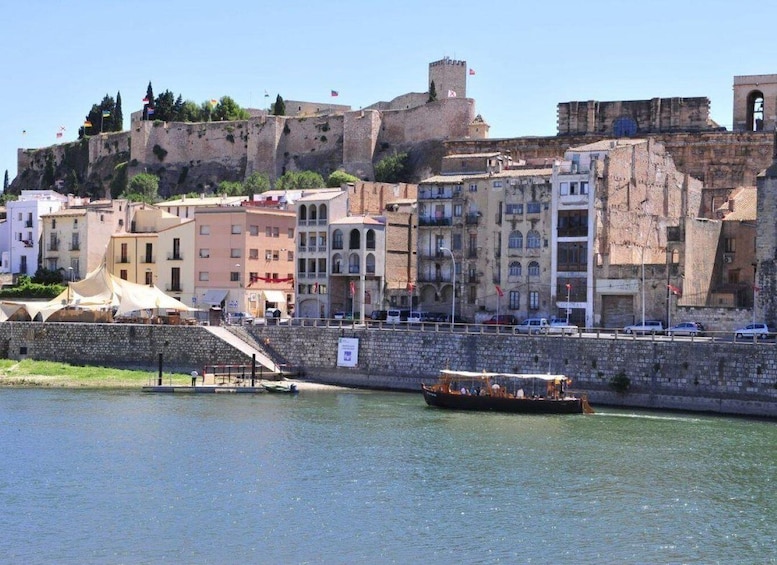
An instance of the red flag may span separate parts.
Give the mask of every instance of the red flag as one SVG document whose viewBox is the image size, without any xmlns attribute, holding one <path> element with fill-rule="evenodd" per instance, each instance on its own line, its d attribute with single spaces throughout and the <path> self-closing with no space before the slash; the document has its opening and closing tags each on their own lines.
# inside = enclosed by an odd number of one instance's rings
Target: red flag
<svg viewBox="0 0 777 565">
<path fill-rule="evenodd" d="M 319 286 L 318 283 L 314 283 L 313 288 L 313 292 L 314 294 L 318 294 L 318 290 Z"/>
<path fill-rule="evenodd" d="M 676 295 L 679 296 L 681 295 L 681 289 L 677 287 L 670 284 L 667 287 L 671 293 Z"/>
<path fill-rule="evenodd" d="M 144 105 L 145 105 L 149 104 L 149 100 L 148 97 L 144 97 L 142 101 Z"/>
<path fill-rule="evenodd" d="M 350 292 L 351 296 L 355 296 L 356 288 L 355 281 L 350 281 L 349 286 L 350 288 Z"/>
<path fill-rule="evenodd" d="M 331 95 L 332 97 L 336 97 L 339 96 L 339 92 L 335 90 L 331 90 Z"/>
<path fill-rule="evenodd" d="M 503 291 L 502 290 L 499 285 L 495 285 L 495 288 L 497 293 L 499 297 L 503 297 L 504 295 Z"/>
<path fill-rule="evenodd" d="M 759 286 L 755 285 L 753 285 L 753 290 L 757 292 L 760 292 L 761 288 Z"/>
<path fill-rule="evenodd" d="M 470 68 L 469 71 L 469 75 L 475 75 L 476 73 L 474 69 Z"/>
<path fill-rule="evenodd" d="M 407 291 L 409 292 L 413 292 L 415 289 L 415 284 L 410 282 L 408 283 L 407 284 Z"/>
</svg>

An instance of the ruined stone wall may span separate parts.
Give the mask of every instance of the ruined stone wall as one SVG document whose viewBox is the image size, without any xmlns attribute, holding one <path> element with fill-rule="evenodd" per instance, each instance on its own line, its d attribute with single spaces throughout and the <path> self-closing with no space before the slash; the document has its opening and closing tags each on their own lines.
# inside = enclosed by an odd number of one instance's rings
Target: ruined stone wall
<svg viewBox="0 0 777 565">
<path fill-rule="evenodd" d="M 651 133 L 678 131 L 699 131 L 715 129 L 709 119 L 710 100 L 706 97 L 686 98 L 654 98 L 650 100 L 598 102 L 594 101 L 560 103 L 557 107 L 557 131 L 559 135 L 596 134 L 606 136 L 615 136 L 614 125 L 619 118 L 629 118 L 634 121 L 637 129 L 635 136 L 642 136 Z"/>
<path fill-rule="evenodd" d="M 345 171 L 360 178 L 374 178 L 374 172 L 372 164 L 381 125 L 381 112 L 374 110 L 366 110 L 346 113 L 343 118 L 343 155 L 342 160 L 345 165 Z"/>
<path fill-rule="evenodd" d="M 417 184 L 397 183 L 358 182 L 348 186 L 349 198 L 349 214 L 354 215 L 373 215 L 382 216 L 387 213 L 386 204 L 398 200 L 417 200 Z"/>
<path fill-rule="evenodd" d="M 672 156 L 677 169 L 702 181 L 705 188 L 729 188 L 739 186 L 755 186 L 756 175 L 770 165 L 774 142 L 771 134 L 763 132 L 701 132 L 697 133 L 665 133 L 645 136 L 661 142 Z M 499 139 L 473 140 L 458 139 L 445 141 L 446 154 L 509 151 L 513 159 L 550 158 L 562 157 L 568 148 L 595 142 L 610 137 L 601 135 L 575 135 L 573 136 L 525 137 Z"/>
<path fill-rule="evenodd" d="M 382 126 L 378 140 L 378 144 L 387 143 L 393 145 L 405 143 L 417 143 L 432 139 L 453 139 L 466 137 L 469 123 L 475 118 L 475 103 L 473 99 L 451 98 L 431 103 L 405 111 L 391 111 L 382 113 Z"/>
</svg>

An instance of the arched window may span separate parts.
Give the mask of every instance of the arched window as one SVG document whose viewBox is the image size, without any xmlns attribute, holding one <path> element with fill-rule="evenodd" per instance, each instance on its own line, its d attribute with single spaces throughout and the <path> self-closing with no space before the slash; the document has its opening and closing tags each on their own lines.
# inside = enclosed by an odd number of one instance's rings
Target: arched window
<svg viewBox="0 0 777 565">
<path fill-rule="evenodd" d="M 511 262 L 509 266 L 509 276 L 513 277 L 514 276 L 521 276 L 522 270 L 521 263 L 516 261 L 515 262 Z"/>
<path fill-rule="evenodd" d="M 342 256 L 338 253 L 332 256 L 332 274 L 342 274 Z"/>
<path fill-rule="evenodd" d="M 309 211 L 309 220 L 313 222 L 315 222 L 317 218 L 317 209 L 315 205 L 311 205 Z"/>
<path fill-rule="evenodd" d="M 523 234 L 519 231 L 514 231 L 509 234 L 508 247 L 510 249 L 521 249 L 523 246 Z"/>
<path fill-rule="evenodd" d="M 367 274 L 375 274 L 376 267 L 375 266 L 375 255 L 371 253 L 366 255 L 365 262 L 365 268 Z"/>
<path fill-rule="evenodd" d="M 360 231 L 357 229 L 351 229 L 349 236 L 349 249 L 361 249 L 360 238 Z"/>
<path fill-rule="evenodd" d="M 328 215 L 327 208 L 326 204 L 320 204 L 319 209 L 318 216 L 319 220 L 325 222 L 327 219 Z"/>
<path fill-rule="evenodd" d="M 373 229 L 369 229 L 366 233 L 366 249 L 370 249 L 374 250 L 376 245 L 375 240 L 375 232 Z"/>
<path fill-rule="evenodd" d="M 343 234 L 341 230 L 337 229 L 333 231 L 332 241 L 332 245 L 333 249 L 343 249 Z"/>
<path fill-rule="evenodd" d="M 764 125 L 764 94 L 760 91 L 756 90 L 751 92 L 748 96 L 747 101 L 747 126 L 749 131 L 763 131 Z"/>
<path fill-rule="evenodd" d="M 348 269 L 349 274 L 358 274 L 360 271 L 360 257 L 358 253 L 354 253 L 349 256 L 349 271 Z"/>
<path fill-rule="evenodd" d="M 613 133 L 615 137 L 632 137 L 637 134 L 638 128 L 636 121 L 631 116 L 621 116 L 616 119 L 613 125 Z"/>
<path fill-rule="evenodd" d="M 537 249 L 541 247 L 541 238 L 539 233 L 535 230 L 530 230 L 527 236 L 527 248 L 533 249 Z"/>
<path fill-rule="evenodd" d="M 540 270 L 539 263 L 535 261 L 533 261 L 529 263 L 528 268 L 528 275 L 531 277 L 538 277 L 540 274 Z"/>
<path fill-rule="evenodd" d="M 299 211 L 299 218 L 302 222 L 307 220 L 307 208 L 305 205 L 301 205 Z"/>
</svg>

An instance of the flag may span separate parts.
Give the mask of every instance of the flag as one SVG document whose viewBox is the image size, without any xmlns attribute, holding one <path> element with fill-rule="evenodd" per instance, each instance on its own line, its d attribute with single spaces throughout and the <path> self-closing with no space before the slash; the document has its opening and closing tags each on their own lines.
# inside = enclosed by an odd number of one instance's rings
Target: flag
<svg viewBox="0 0 777 565">
<path fill-rule="evenodd" d="M 497 294 L 500 298 L 504 296 L 504 294 L 502 290 L 499 285 L 495 285 L 495 287 Z"/>
<path fill-rule="evenodd" d="M 210 102 L 211 106 L 214 107 L 218 104 L 218 100 L 214 99 L 211 99 Z"/>
<path fill-rule="evenodd" d="M 22 133 L 22 135 L 26 135 L 27 132 L 25 131 L 27 130 L 23 130 Z"/>
<path fill-rule="evenodd" d="M 448 90 L 448 98 L 452 98 L 457 96 L 456 92 L 452 90 Z"/>
<path fill-rule="evenodd" d="M 147 105 L 149 104 L 149 100 L 148 97 L 146 97 L 142 99 L 142 103 L 145 105 Z"/>
<path fill-rule="evenodd" d="M 476 73 L 474 69 L 470 68 L 469 71 L 469 75 L 475 75 Z"/>
<path fill-rule="evenodd" d="M 313 292 L 314 294 L 318 294 L 318 291 L 319 285 L 316 281 L 313 286 Z"/>
<path fill-rule="evenodd" d="M 406 287 L 407 291 L 411 293 L 413 292 L 415 288 L 415 284 L 411 282 L 408 282 Z"/>
<path fill-rule="evenodd" d="M 355 296 L 356 288 L 355 281 L 350 281 L 349 285 L 350 291 L 351 296 Z"/>
<path fill-rule="evenodd" d="M 756 292 L 760 292 L 761 288 L 759 286 L 755 285 L 753 285 L 753 290 Z"/>
<path fill-rule="evenodd" d="M 59 138 L 63 137 L 63 133 L 61 131 L 56 133 L 56 137 Z"/>
<path fill-rule="evenodd" d="M 147 110 L 147 115 L 149 116 L 153 114 L 154 113 L 154 109 L 150 107 L 148 107 Z"/>
<path fill-rule="evenodd" d="M 264 96 L 265 97 L 269 97 L 269 95 L 267 91 L 265 89 Z"/>
<path fill-rule="evenodd" d="M 668 290 L 673 294 L 679 296 L 681 295 L 681 289 L 677 287 L 670 284 L 668 285 L 667 286 Z"/>
<path fill-rule="evenodd" d="M 92 127 L 92 123 L 88 120 L 87 119 L 84 123 L 84 127 Z"/>
<path fill-rule="evenodd" d="M 565 286 L 568 291 L 571 290 L 571 284 L 569 283 L 568 282 Z"/>
<path fill-rule="evenodd" d="M 105 118 L 110 116 L 111 114 L 111 112 L 107 110 L 103 110 L 102 113 L 102 117 Z"/>
<path fill-rule="evenodd" d="M 339 92 L 334 90 L 331 90 L 331 95 L 332 97 L 336 97 L 339 96 Z"/>
</svg>

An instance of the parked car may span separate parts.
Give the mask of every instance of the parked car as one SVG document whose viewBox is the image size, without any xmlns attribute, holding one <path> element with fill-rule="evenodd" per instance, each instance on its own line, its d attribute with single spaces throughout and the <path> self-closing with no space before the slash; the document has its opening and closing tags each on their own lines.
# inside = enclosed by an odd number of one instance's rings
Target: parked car
<svg viewBox="0 0 777 565">
<path fill-rule="evenodd" d="M 420 324 L 423 320 L 424 313 L 417 311 L 411 311 L 408 316 L 407 321 L 410 324 Z"/>
<path fill-rule="evenodd" d="M 494 315 L 490 318 L 482 322 L 483 324 L 490 325 L 509 325 L 513 326 L 518 324 L 517 320 L 514 315 L 506 314 L 502 314 L 498 315 Z"/>
<path fill-rule="evenodd" d="M 373 310 L 370 315 L 370 319 L 374 321 L 384 321 L 387 319 L 388 311 L 386 310 Z"/>
<path fill-rule="evenodd" d="M 551 318 L 549 321 L 548 333 L 559 333 L 567 335 L 572 335 L 578 333 L 578 327 L 575 325 L 567 322 L 566 318 Z"/>
<path fill-rule="evenodd" d="M 387 312 L 386 322 L 390 324 L 398 324 L 402 322 L 407 322 L 411 310 L 405 309 L 389 309 Z"/>
<path fill-rule="evenodd" d="M 529 318 L 524 320 L 516 326 L 519 333 L 532 334 L 548 333 L 550 325 L 546 318 Z"/>
<path fill-rule="evenodd" d="M 450 314 L 441 313 L 437 312 L 427 312 L 422 314 L 422 321 L 432 323 L 437 323 L 446 322 Z"/>
<path fill-rule="evenodd" d="M 777 335 L 777 331 L 775 328 L 771 327 L 764 323 L 751 323 L 744 327 L 735 330 L 734 335 L 735 339 L 745 338 L 754 339 L 768 339 L 773 338 Z"/>
<path fill-rule="evenodd" d="M 646 320 L 642 323 L 637 323 L 624 327 L 623 332 L 627 334 L 641 335 L 650 334 L 655 335 L 664 333 L 664 328 L 662 320 Z"/>
<path fill-rule="evenodd" d="M 241 325 L 250 325 L 254 323 L 254 316 L 247 312 L 230 312 L 228 315 L 228 321 L 230 324 Z"/>
<path fill-rule="evenodd" d="M 468 324 L 470 320 L 468 320 L 462 316 L 456 314 L 453 320 L 454 325 L 455 324 Z M 451 315 L 449 315 L 451 314 L 445 315 L 444 321 L 448 323 L 452 322 L 451 321 Z"/>
<path fill-rule="evenodd" d="M 703 335 L 705 329 L 702 323 L 696 322 L 682 322 L 665 330 L 668 336 L 689 336 L 694 337 Z"/>
</svg>

